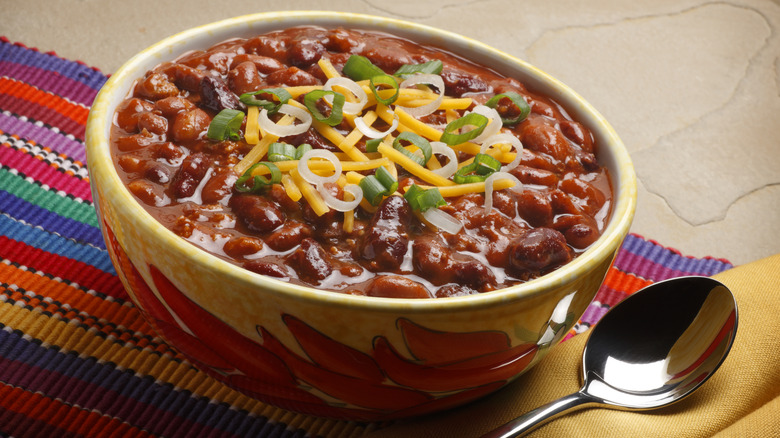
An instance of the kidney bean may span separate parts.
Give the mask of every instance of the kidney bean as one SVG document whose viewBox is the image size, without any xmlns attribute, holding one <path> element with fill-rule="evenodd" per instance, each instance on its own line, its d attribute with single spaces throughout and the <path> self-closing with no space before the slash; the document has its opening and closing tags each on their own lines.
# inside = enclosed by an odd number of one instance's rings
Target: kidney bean
<svg viewBox="0 0 780 438">
<path fill-rule="evenodd" d="M 281 184 L 274 184 L 267 190 L 266 195 L 275 202 L 282 207 L 282 208 L 289 216 L 297 216 L 301 211 L 301 203 L 292 200 L 287 194 L 284 188 Z"/>
<path fill-rule="evenodd" d="M 425 287 L 421 284 L 408 278 L 396 275 L 383 275 L 375 278 L 366 290 L 366 295 L 377 297 L 402 298 L 430 298 L 431 296 Z"/>
<path fill-rule="evenodd" d="M 261 259 L 245 261 L 242 266 L 248 270 L 263 275 L 279 278 L 289 278 L 290 276 L 286 268 L 278 264 Z"/>
<path fill-rule="evenodd" d="M 523 165 L 541 170 L 545 170 L 557 174 L 559 174 L 563 172 L 565 168 L 563 163 L 553 158 L 542 153 L 538 153 L 525 148 L 523 148 L 520 165 Z M 522 126 L 525 126 L 523 122 Z"/>
<path fill-rule="evenodd" d="M 248 236 L 240 236 L 232 238 L 226 242 L 223 248 L 224 252 L 229 256 L 236 259 L 241 259 L 248 255 L 251 255 L 256 253 L 263 249 L 264 245 L 263 241 L 259 238 Z"/>
<path fill-rule="evenodd" d="M 157 135 L 161 136 L 165 135 L 168 129 L 168 119 L 162 116 L 149 112 L 138 115 L 138 128 L 143 131 L 144 130 Z"/>
<path fill-rule="evenodd" d="M 517 212 L 527 223 L 533 227 L 538 227 L 551 226 L 553 219 L 553 210 L 548 193 L 529 189 L 527 189 L 516 195 L 517 205 Z"/>
<path fill-rule="evenodd" d="M 386 44 L 370 46 L 363 50 L 361 54 L 369 59 L 374 64 L 386 72 L 394 72 L 400 67 L 405 64 L 412 64 L 417 63 L 414 57 L 406 51 L 401 43 L 394 41 L 387 41 Z"/>
<path fill-rule="evenodd" d="M 253 63 L 258 72 L 267 75 L 277 70 L 285 68 L 285 65 L 276 59 L 271 57 L 257 55 L 253 54 L 245 53 L 243 54 L 239 54 L 234 57 L 231 64 L 231 69 L 235 68 L 238 65 L 245 62 L 249 62 Z"/>
<path fill-rule="evenodd" d="M 209 156 L 201 152 L 197 152 L 186 157 L 179 168 L 174 175 L 170 186 L 173 195 L 177 198 L 186 198 L 194 195 L 197 187 L 205 176 L 209 168 L 211 162 Z"/>
<path fill-rule="evenodd" d="M 592 135 L 581 123 L 570 120 L 564 120 L 559 122 L 559 127 L 562 133 L 569 139 L 581 147 L 585 152 L 593 152 L 593 145 L 594 141 Z"/>
<path fill-rule="evenodd" d="M 301 68 L 305 68 L 319 61 L 325 51 L 324 45 L 318 40 L 304 36 L 295 38 L 290 45 L 288 52 L 288 62 L 292 65 Z"/>
<path fill-rule="evenodd" d="M 138 132 L 138 118 L 143 114 L 152 111 L 154 108 L 154 104 L 138 98 L 132 98 L 126 101 L 125 101 L 118 107 L 116 115 L 116 123 L 120 128 L 129 133 Z"/>
<path fill-rule="evenodd" d="M 165 67 L 161 70 L 180 88 L 192 92 L 199 92 L 201 80 L 207 75 L 204 71 L 180 63 L 176 63 Z"/>
<path fill-rule="evenodd" d="M 245 105 L 240 102 L 239 98 L 228 86 L 225 82 L 220 79 L 210 76 L 206 76 L 201 81 L 200 87 L 201 103 L 204 107 L 213 111 L 218 112 L 224 109 L 242 109 Z"/>
<path fill-rule="evenodd" d="M 439 285 L 450 283 L 464 284 L 480 290 L 487 288 L 495 287 L 495 278 L 491 270 L 483 264 L 469 255 L 453 252 L 434 236 L 418 236 L 412 246 L 413 256 L 413 262 L 416 272 L 423 273 L 424 277 L 433 283 Z"/>
<path fill-rule="evenodd" d="M 293 66 L 286 69 L 277 71 L 269 75 L 266 79 L 269 84 L 277 85 L 294 86 L 316 85 L 321 84 L 319 80 L 311 74 L 297 67 Z"/>
<path fill-rule="evenodd" d="M 268 246 L 277 251 L 286 251 L 291 249 L 300 244 L 306 238 L 310 238 L 314 234 L 311 226 L 302 222 L 294 220 L 289 220 L 280 227 L 275 230 L 271 235 L 266 238 L 266 242 Z"/>
<path fill-rule="evenodd" d="M 251 230 L 257 231 L 263 233 L 273 231 L 285 222 L 285 214 L 275 203 L 261 195 L 256 195 L 243 194 L 232 196 L 229 202 L 230 207 L 234 210 L 240 221 Z"/>
<path fill-rule="evenodd" d="M 143 203 L 150 206 L 161 206 L 166 203 L 163 195 L 156 193 L 159 187 L 147 180 L 138 179 L 131 182 L 127 185 L 128 189 Z"/>
<path fill-rule="evenodd" d="M 249 92 L 255 91 L 261 88 L 262 80 L 255 64 L 249 61 L 247 61 L 239 64 L 228 73 L 227 80 L 228 87 L 234 92 L 239 95 Z"/>
<path fill-rule="evenodd" d="M 328 32 L 327 39 L 325 46 L 329 51 L 345 53 L 350 52 L 353 47 L 356 47 L 358 43 L 353 41 L 349 32 L 343 29 L 333 29 Z"/>
<path fill-rule="evenodd" d="M 605 195 L 599 190 L 589 183 L 579 178 L 575 175 L 569 174 L 561 180 L 558 186 L 562 191 L 578 198 L 584 201 L 588 208 L 588 212 L 592 214 L 598 211 L 603 205 L 606 200 Z"/>
<path fill-rule="evenodd" d="M 222 171 L 212 175 L 204 185 L 201 192 L 201 198 L 204 204 L 215 204 L 219 203 L 224 204 L 231 195 L 233 191 L 233 186 L 238 177 L 235 173 L 228 171 Z"/>
<path fill-rule="evenodd" d="M 319 132 L 314 129 L 309 129 L 303 133 L 293 136 L 283 138 L 282 140 L 290 144 L 297 145 L 308 143 L 315 149 L 325 149 L 335 153 L 341 151 L 334 145 L 323 137 Z"/>
<path fill-rule="evenodd" d="M 170 179 L 171 172 L 169 168 L 164 165 L 160 163 L 154 162 L 147 162 L 144 171 L 144 177 L 149 180 L 156 183 L 163 184 L 167 183 Z"/>
<path fill-rule="evenodd" d="M 373 270 L 394 270 L 400 267 L 406 253 L 409 239 L 408 230 L 412 220 L 412 212 L 406 200 L 399 196 L 391 196 L 384 199 L 375 213 L 366 231 L 360 246 L 360 254 L 364 259 L 369 260 Z"/>
<path fill-rule="evenodd" d="M 549 271 L 570 261 L 573 255 L 571 250 L 567 245 L 565 237 L 557 230 L 542 227 L 529 230 L 514 241 L 509 248 L 509 268 L 517 274 L 537 274 Z"/>
<path fill-rule="evenodd" d="M 333 271 L 333 265 L 331 259 L 318 242 L 310 238 L 306 238 L 301 243 L 299 248 L 287 257 L 288 264 L 294 269 L 300 278 L 310 283 L 315 284 L 329 276 Z"/>
<path fill-rule="evenodd" d="M 182 112 L 177 114 L 174 120 L 172 132 L 173 139 L 178 142 L 188 142 L 196 140 L 205 134 L 211 121 L 211 117 L 206 112 L 199 108 L 195 108 L 191 110 Z"/>
<path fill-rule="evenodd" d="M 263 35 L 250 39 L 244 46 L 247 52 L 276 59 L 280 61 L 286 61 L 287 55 L 289 37 L 274 37 L 266 35 Z"/>
<path fill-rule="evenodd" d="M 528 118 L 529 123 L 522 127 L 521 138 L 524 146 L 534 151 L 545 153 L 562 162 L 567 158 L 569 150 L 569 145 L 567 140 L 559 130 L 539 118 Z"/>
<path fill-rule="evenodd" d="M 586 215 L 580 215 L 564 214 L 556 217 L 552 227 L 564 234 L 568 243 L 573 247 L 579 249 L 584 249 L 593 243 L 600 235 L 597 222 L 593 217 Z"/>
<path fill-rule="evenodd" d="M 489 85 L 479 78 L 464 72 L 453 70 L 449 70 L 442 72 L 441 76 L 444 81 L 445 86 L 448 95 L 452 95 L 460 97 L 468 93 L 475 93 L 489 91 Z"/>
<path fill-rule="evenodd" d="M 493 204 L 493 208 L 499 211 L 505 215 L 511 218 L 515 216 L 517 211 L 517 201 L 515 197 L 515 192 L 510 190 L 496 190 L 492 192 Z"/>
<path fill-rule="evenodd" d="M 173 118 L 179 113 L 194 108 L 194 104 L 189 100 L 179 96 L 173 96 L 155 101 L 154 107 L 164 116 L 168 118 Z"/>
<path fill-rule="evenodd" d="M 557 189 L 550 192 L 550 198 L 552 207 L 555 214 L 569 214 L 576 215 L 583 214 L 583 208 L 573 197 L 560 190 Z"/>
<path fill-rule="evenodd" d="M 169 81 L 168 76 L 158 72 L 149 75 L 137 84 L 136 91 L 142 96 L 154 100 L 158 100 L 164 98 L 178 95 L 179 91 L 175 84 Z"/>
<path fill-rule="evenodd" d="M 554 188 L 558 185 L 559 179 L 558 175 L 556 173 L 546 170 L 520 164 L 509 172 L 515 176 L 524 184 L 541 185 Z"/>
</svg>

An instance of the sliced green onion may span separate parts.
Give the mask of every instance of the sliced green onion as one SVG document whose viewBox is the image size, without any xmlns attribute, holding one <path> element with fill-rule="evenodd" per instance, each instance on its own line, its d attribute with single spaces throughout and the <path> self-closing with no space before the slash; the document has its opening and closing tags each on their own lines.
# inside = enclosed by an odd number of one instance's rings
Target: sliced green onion
<svg viewBox="0 0 780 438">
<path fill-rule="evenodd" d="M 244 113 L 240 111 L 232 109 L 222 109 L 212 120 L 210 124 L 206 135 L 208 139 L 219 141 L 230 139 L 233 140 L 240 140 L 240 129 L 244 119 Z"/>
<path fill-rule="evenodd" d="M 257 106 L 267 109 L 269 114 L 275 114 L 283 104 L 287 103 L 288 100 L 292 99 L 292 95 L 284 88 L 274 88 L 272 89 L 265 89 L 253 92 L 245 93 L 240 96 L 240 101 L 246 105 Z M 278 102 L 271 101 L 263 99 L 259 99 L 255 96 L 264 94 L 268 94 L 272 95 L 278 99 Z"/>
<path fill-rule="evenodd" d="M 409 131 L 401 133 L 397 136 L 393 143 L 394 148 L 422 166 L 425 166 L 430 159 L 432 154 L 432 149 L 428 140 L 419 135 Z M 402 141 L 407 141 L 418 147 L 423 154 L 423 157 L 409 151 L 403 146 Z"/>
<path fill-rule="evenodd" d="M 296 150 L 295 146 L 285 143 L 279 142 L 275 142 L 270 145 L 267 154 L 268 160 L 272 162 L 294 160 L 296 155 Z"/>
<path fill-rule="evenodd" d="M 369 175 L 365 177 L 360 181 L 359 185 L 363 191 L 364 198 L 370 203 L 375 206 L 379 204 L 385 196 L 391 195 L 398 189 L 398 181 L 383 167 L 378 167 L 374 175 Z"/>
<path fill-rule="evenodd" d="M 302 143 L 304 144 L 299 145 L 296 150 L 295 153 L 295 158 L 293 159 L 300 160 L 303 156 L 304 154 L 313 149 L 311 145 L 307 143 Z"/>
<path fill-rule="evenodd" d="M 476 169 L 476 173 L 480 175 L 488 175 L 501 169 L 501 162 L 495 158 L 489 155 L 481 153 L 478 153 L 474 158 L 474 162 L 477 166 Z"/>
<path fill-rule="evenodd" d="M 441 74 L 443 67 L 443 63 L 439 60 L 433 60 L 420 64 L 409 64 L 403 65 L 395 72 L 395 76 L 406 78 L 417 73 L 430 74 Z"/>
<path fill-rule="evenodd" d="M 510 118 L 501 117 L 502 122 L 507 125 L 513 125 L 523 121 L 527 117 L 530 112 L 530 107 L 523 97 L 519 94 L 515 92 L 508 92 L 496 95 L 485 103 L 485 105 L 492 108 L 496 108 L 503 99 L 509 99 L 516 108 L 519 113 L 518 117 Z"/>
<path fill-rule="evenodd" d="M 343 74 L 355 81 L 359 81 L 369 79 L 375 76 L 387 74 L 383 70 L 375 65 L 367 58 L 363 56 L 353 54 L 348 59 L 342 70 Z"/>
<path fill-rule="evenodd" d="M 375 172 L 375 176 L 379 181 L 386 189 L 386 195 L 390 195 L 396 191 L 398 187 L 398 182 L 392 175 L 385 167 L 379 167 Z"/>
<path fill-rule="evenodd" d="M 369 140 L 365 142 L 366 152 L 377 152 L 378 147 L 380 143 L 381 143 L 383 139 L 382 138 L 379 138 L 375 139 Z"/>
<path fill-rule="evenodd" d="M 385 186 L 381 183 L 375 175 L 368 175 L 359 181 L 359 186 L 363 191 L 363 196 L 370 204 L 375 206 L 379 204 L 384 197 L 386 190 Z"/>
<path fill-rule="evenodd" d="M 464 143 L 477 137 L 482 133 L 490 120 L 486 116 L 476 113 L 470 113 L 449 123 L 445 128 L 440 140 L 441 141 L 451 146 Z M 454 134 L 454 132 L 468 125 L 476 126 L 474 128 L 464 133 Z"/>
<path fill-rule="evenodd" d="M 346 100 L 345 96 L 343 94 L 327 90 L 315 90 L 306 94 L 304 98 L 304 103 L 306 107 L 315 119 L 330 126 L 335 126 L 342 122 L 343 116 L 342 110 Z M 321 113 L 317 107 L 317 102 L 326 96 L 333 96 L 332 108 L 331 109 L 330 116 L 326 116 Z"/>
<path fill-rule="evenodd" d="M 235 183 L 235 189 L 240 192 L 245 193 L 257 193 L 268 187 L 281 181 L 282 174 L 279 168 L 274 163 L 262 161 L 264 162 L 259 162 L 247 169 L 241 177 L 239 177 Z M 254 169 L 261 165 L 267 167 L 271 174 L 271 178 L 269 179 L 261 175 L 251 176 Z M 252 187 L 247 187 L 246 183 L 249 179 L 253 180 Z"/>
<path fill-rule="evenodd" d="M 437 208 L 446 205 L 446 202 L 437 188 L 423 189 L 414 184 L 405 192 L 404 197 L 414 211 L 424 212 L 431 208 Z"/>
<path fill-rule="evenodd" d="M 370 80 L 369 86 L 377 101 L 385 105 L 389 105 L 395 102 L 399 95 L 399 85 L 397 81 L 393 76 L 383 74 L 372 77 Z M 377 85 L 382 85 L 387 86 L 395 90 L 394 94 L 389 99 L 384 99 L 379 96 Z"/>
</svg>

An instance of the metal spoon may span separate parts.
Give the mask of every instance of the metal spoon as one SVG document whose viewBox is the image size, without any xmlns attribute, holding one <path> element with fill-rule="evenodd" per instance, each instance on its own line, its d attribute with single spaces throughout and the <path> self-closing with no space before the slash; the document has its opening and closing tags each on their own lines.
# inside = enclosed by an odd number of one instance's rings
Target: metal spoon
<svg viewBox="0 0 780 438">
<path fill-rule="evenodd" d="M 656 283 L 637 292 L 607 312 L 592 330 L 583 354 L 583 386 L 579 391 L 540 407 L 486 434 L 482 438 L 506 438 L 522 436 L 547 422 L 572 410 L 598 406 L 627 410 L 645 410 L 666 406 L 683 398 L 694 391 L 712 375 L 727 356 L 736 334 L 738 315 L 736 302 L 730 290 L 712 278 L 691 276 L 672 279 Z"/>
</svg>

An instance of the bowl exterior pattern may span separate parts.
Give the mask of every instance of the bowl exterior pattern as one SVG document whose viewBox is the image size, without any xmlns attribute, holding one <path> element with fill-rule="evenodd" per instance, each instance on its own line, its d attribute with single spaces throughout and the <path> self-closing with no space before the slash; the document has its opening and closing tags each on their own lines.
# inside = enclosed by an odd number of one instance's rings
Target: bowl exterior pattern
<svg viewBox="0 0 780 438">
<path fill-rule="evenodd" d="M 178 40 L 139 55 L 145 62 L 131 61 L 117 73 L 96 100 L 89 118 L 87 137 L 88 161 L 92 190 L 110 256 L 125 287 L 144 316 L 162 338 L 213 377 L 250 396 L 282 408 L 313 415 L 363 421 L 377 421 L 419 415 L 460 405 L 495 391 L 533 366 L 568 332 L 595 295 L 628 228 L 634 207 L 635 187 L 630 159 L 615 158 L 619 177 L 615 189 L 630 202 L 619 201 L 613 212 L 614 218 L 604 237 L 570 267 L 565 267 L 550 278 L 484 296 L 434 300 L 412 300 L 357 297 L 305 288 L 258 276 L 209 255 L 166 230 L 138 205 L 115 174 L 108 150 L 108 132 L 114 110 L 135 77 L 162 60 L 165 51 L 184 43 Z M 278 28 L 290 26 L 283 16 L 261 14 L 219 25 L 207 32 L 213 40 L 205 40 L 201 31 L 186 40 L 195 47 L 204 47 L 227 38 L 219 36 L 250 23 L 271 23 Z M 378 21 L 386 27 L 400 26 L 375 17 L 362 18 L 333 13 L 310 13 L 296 19 L 304 22 L 324 15 L 329 23 L 370 26 Z"/>
</svg>

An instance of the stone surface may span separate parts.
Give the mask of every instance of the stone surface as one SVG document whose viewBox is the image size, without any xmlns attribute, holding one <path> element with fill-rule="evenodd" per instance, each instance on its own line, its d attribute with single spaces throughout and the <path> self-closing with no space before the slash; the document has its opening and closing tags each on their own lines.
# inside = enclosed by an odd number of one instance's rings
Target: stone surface
<svg viewBox="0 0 780 438">
<path fill-rule="evenodd" d="M 713 256 L 742 264 L 780 251 L 780 36 L 780 6 L 777 1 L 640 0 L 631 2 L 616 0 L 564 0 L 553 2 L 519 2 L 511 0 L 394 0 L 332 0 L 327 3 L 299 0 L 284 3 L 284 9 L 323 9 L 384 15 L 413 21 L 464 34 L 531 62 L 575 89 L 604 114 L 624 140 L 634 160 L 639 180 L 640 200 L 632 231 L 693 256 Z M 224 2 L 156 0 L 123 1 L 119 0 L 4 0 L 0 34 L 13 41 L 78 60 L 110 74 L 133 54 L 167 36 L 190 27 L 233 16 L 280 9 L 279 3 L 238 0 Z"/>
</svg>

